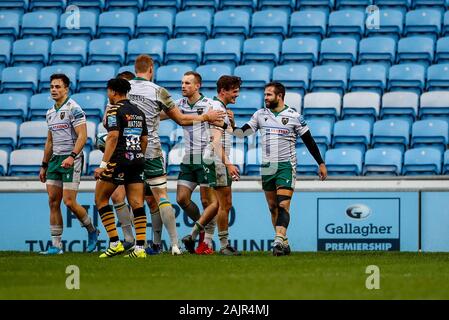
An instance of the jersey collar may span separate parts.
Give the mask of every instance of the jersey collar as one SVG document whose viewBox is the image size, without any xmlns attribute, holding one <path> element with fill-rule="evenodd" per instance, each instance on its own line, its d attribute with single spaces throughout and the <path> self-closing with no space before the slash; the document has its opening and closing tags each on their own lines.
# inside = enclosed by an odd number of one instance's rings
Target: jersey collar
<svg viewBox="0 0 449 320">
<path fill-rule="evenodd" d="M 146 79 L 141 77 L 135 77 L 133 80 L 148 81 L 150 81 Z"/>
<path fill-rule="evenodd" d="M 290 107 L 285 104 L 283 109 L 281 111 L 277 112 L 275 112 L 267 108 L 270 112 L 274 114 L 275 116 L 276 117 L 284 111 Z"/>
<path fill-rule="evenodd" d="M 70 98 L 70 96 L 68 96 L 66 100 L 60 105 L 62 106 L 57 107 L 56 102 L 54 105 L 55 110 L 58 111 L 67 103 Z"/>
<path fill-rule="evenodd" d="M 227 109 L 226 105 L 222 102 L 224 101 L 221 101 L 218 97 L 214 96 L 213 100 L 218 101 L 220 102 L 225 109 Z"/>
<path fill-rule="evenodd" d="M 188 98 L 186 98 L 186 101 L 190 108 L 193 109 L 193 108 L 196 104 L 197 103 L 205 97 L 200 93 L 200 95 L 199 99 L 192 104 L 191 105 L 188 101 Z"/>
</svg>

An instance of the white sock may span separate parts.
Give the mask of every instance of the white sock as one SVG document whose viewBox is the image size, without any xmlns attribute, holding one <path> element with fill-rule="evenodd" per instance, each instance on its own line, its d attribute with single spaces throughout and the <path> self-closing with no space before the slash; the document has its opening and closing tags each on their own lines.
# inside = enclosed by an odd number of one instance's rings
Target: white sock
<svg viewBox="0 0 449 320">
<path fill-rule="evenodd" d="M 228 238 L 229 234 L 227 230 L 222 231 L 218 232 L 219 240 L 220 240 L 220 244 L 221 248 L 226 248 L 228 245 Z"/>
<path fill-rule="evenodd" d="M 63 226 L 61 225 L 50 225 L 51 236 L 52 240 L 52 246 L 59 248 L 62 248 L 62 242 L 61 242 L 63 230 Z"/>
<path fill-rule="evenodd" d="M 178 235 L 177 235 L 175 215 L 173 208 L 171 204 L 168 200 L 167 200 L 163 198 L 160 199 L 159 208 L 160 214 L 162 221 L 164 225 L 167 230 L 170 237 L 171 245 L 177 245 L 178 243 Z"/>
<path fill-rule="evenodd" d="M 133 243 L 134 241 L 134 235 L 132 227 L 132 220 L 133 220 L 131 211 L 129 207 L 126 203 L 123 203 L 119 204 L 115 204 L 114 207 L 116 211 L 118 219 L 121 224 L 121 226 L 123 233 L 125 241 Z"/>
<path fill-rule="evenodd" d="M 153 233 L 153 244 L 161 244 L 162 223 L 161 215 L 159 210 L 155 211 L 157 212 L 151 212 L 152 231 Z"/>
</svg>

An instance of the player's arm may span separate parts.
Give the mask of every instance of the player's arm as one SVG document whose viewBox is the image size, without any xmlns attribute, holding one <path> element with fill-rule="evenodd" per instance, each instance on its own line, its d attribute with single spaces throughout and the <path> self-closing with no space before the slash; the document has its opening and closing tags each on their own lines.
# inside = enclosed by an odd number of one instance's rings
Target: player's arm
<svg viewBox="0 0 449 320">
<path fill-rule="evenodd" d="M 175 106 L 171 108 L 164 111 L 166 114 L 179 125 L 184 126 L 190 126 L 195 123 L 202 122 L 218 123 L 224 119 L 225 113 L 221 111 L 215 110 L 210 110 L 206 113 L 201 115 L 189 115 L 181 113 L 179 109 Z"/>
<path fill-rule="evenodd" d="M 258 127 L 257 114 L 254 114 L 251 118 L 249 122 L 243 125 L 241 128 L 235 127 L 235 123 L 233 126 L 233 130 L 232 134 L 237 137 L 239 138 L 243 138 L 247 136 L 249 136 L 255 133 L 258 129 Z"/>
<path fill-rule="evenodd" d="M 166 120 L 171 118 L 163 111 L 161 111 L 160 114 L 160 121 Z"/>
<path fill-rule="evenodd" d="M 42 183 L 46 183 L 46 172 L 48 168 L 48 162 L 49 162 L 53 152 L 53 144 L 51 132 L 52 131 L 48 130 L 47 137 L 44 149 L 44 153 L 42 162 L 39 175 L 39 178 Z"/>
<path fill-rule="evenodd" d="M 322 180 L 326 179 L 327 175 L 327 169 L 325 165 L 324 161 L 321 156 L 320 151 L 314 139 L 311 134 L 310 130 L 307 131 L 301 135 L 301 138 L 306 146 L 308 150 L 315 160 L 319 166 L 319 171 L 320 171 L 319 175 L 321 180 Z"/>
<path fill-rule="evenodd" d="M 211 128 L 210 130 L 212 141 L 214 151 L 219 158 L 226 167 L 227 168 L 229 173 L 234 180 L 238 180 L 240 176 L 238 168 L 232 164 L 232 163 L 228 158 L 224 149 L 224 147 L 221 142 L 221 138 L 224 133 L 224 129 L 218 128 Z"/>
<path fill-rule="evenodd" d="M 148 133 L 145 116 L 143 115 L 144 120 L 143 121 L 142 126 L 143 124 L 143 128 L 141 138 L 141 148 L 143 153 L 145 154 L 146 149 L 148 144 Z"/>
<path fill-rule="evenodd" d="M 66 168 L 72 167 L 75 159 L 80 152 L 82 152 L 83 148 L 87 141 L 87 127 L 86 123 L 82 123 L 75 127 L 74 126 L 74 131 L 75 131 L 77 135 L 77 139 L 75 143 L 75 145 L 69 157 L 68 157 L 62 162 L 61 167 Z"/>
</svg>

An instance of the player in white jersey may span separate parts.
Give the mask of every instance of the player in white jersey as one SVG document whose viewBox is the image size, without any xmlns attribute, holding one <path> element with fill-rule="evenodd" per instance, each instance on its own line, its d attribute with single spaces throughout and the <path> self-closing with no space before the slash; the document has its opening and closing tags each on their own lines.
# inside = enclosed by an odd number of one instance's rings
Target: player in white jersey
<svg viewBox="0 0 449 320">
<path fill-rule="evenodd" d="M 201 215 L 199 208 L 191 199 L 192 193 L 199 184 L 200 188 L 200 195 L 205 217 L 211 215 L 215 216 L 218 209 L 218 202 L 213 191 L 208 185 L 203 166 L 202 154 L 208 142 L 208 133 L 205 123 L 196 123 L 191 126 L 183 126 L 185 147 L 185 154 L 181 163 L 177 186 L 177 202 L 187 215 L 198 225 L 197 228 L 200 232 L 199 244 L 196 249 L 192 246 L 186 249 L 191 253 L 204 254 L 206 255 L 213 254 L 212 243 L 216 219 L 212 219 L 204 228 L 199 222 Z M 202 114 L 212 108 L 214 102 L 200 93 L 200 89 L 202 80 L 201 75 L 193 71 L 189 71 L 184 74 L 182 81 L 182 92 L 183 98 L 178 100 L 176 104 L 183 114 Z"/>
<path fill-rule="evenodd" d="M 85 114 L 79 105 L 68 96 L 70 81 L 65 74 L 53 74 L 50 78 L 50 93 L 55 105 L 48 110 L 46 116 L 48 127 L 48 133 L 44 151 L 44 155 L 39 175 L 40 181 L 45 183 L 49 197 L 50 215 L 50 228 L 52 239 L 52 246 L 44 254 L 63 254 L 61 239 L 63 230 L 63 222 L 60 205 L 62 200 L 67 207 L 73 212 L 80 222 L 88 230 L 88 245 L 87 249 L 90 253 L 96 248 L 98 232 L 92 223 L 85 208 L 78 204 L 76 200 L 83 164 L 83 148 L 87 140 L 87 131 Z"/>
<path fill-rule="evenodd" d="M 151 57 L 147 55 L 141 55 L 136 58 L 135 65 L 136 78 L 130 81 L 131 85 L 131 90 L 128 95 L 131 102 L 137 105 L 144 113 L 146 117 L 148 132 L 148 146 L 145 155 L 145 181 L 153 195 L 146 199 L 150 206 L 153 229 L 153 234 L 159 236 L 159 239 L 154 239 L 153 242 L 160 241 L 160 231 L 163 223 L 167 229 L 170 237 L 172 250 L 172 254 L 176 255 L 181 253 L 178 247 L 178 241 L 176 227 L 175 214 L 172 206 L 168 198 L 165 167 L 160 140 L 158 132 L 160 117 L 162 110 L 169 117 L 181 126 L 194 124 L 196 122 L 203 122 L 208 121 L 213 122 L 223 119 L 224 114 L 216 111 L 210 111 L 201 115 L 190 115 L 182 114 L 175 104 L 170 95 L 166 89 L 157 85 L 150 80 L 153 78 L 153 62 Z"/>
<path fill-rule="evenodd" d="M 323 181 L 327 176 L 327 169 L 316 144 L 302 115 L 284 104 L 285 88 L 281 83 L 273 82 L 265 86 L 265 108 L 258 110 L 252 117 L 250 121 L 241 128 L 234 128 L 234 136 L 243 137 L 252 134 L 261 129 L 262 139 L 262 163 L 261 167 L 262 185 L 271 215 L 276 234 L 273 250 L 273 254 L 277 256 L 290 254 L 290 250 L 286 234 L 290 219 L 290 204 L 296 181 L 296 141 L 299 135 L 319 166 L 319 176 Z"/>
</svg>

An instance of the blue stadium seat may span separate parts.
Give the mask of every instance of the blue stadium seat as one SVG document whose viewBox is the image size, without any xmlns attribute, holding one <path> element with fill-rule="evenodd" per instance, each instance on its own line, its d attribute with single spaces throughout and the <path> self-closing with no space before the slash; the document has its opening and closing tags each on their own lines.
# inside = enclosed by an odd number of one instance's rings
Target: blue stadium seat
<svg viewBox="0 0 449 320">
<path fill-rule="evenodd" d="M 333 147 L 336 148 L 346 148 L 350 147 L 358 149 L 362 152 L 365 152 L 371 142 L 371 124 L 369 121 L 362 119 L 350 119 L 346 120 L 337 121 L 334 126 Z"/>
<path fill-rule="evenodd" d="M 341 97 L 338 93 L 330 92 L 318 92 L 316 93 L 309 93 L 304 96 L 304 105 L 302 114 L 308 119 L 312 117 L 325 117 L 330 119 L 335 120 L 340 118 L 341 110 Z"/>
<path fill-rule="evenodd" d="M 426 65 L 432 64 L 434 57 L 434 41 L 428 37 L 414 36 L 401 39 L 398 43 L 398 54 L 397 52 L 398 63 L 417 62 Z"/>
<path fill-rule="evenodd" d="M 23 149 L 39 149 L 44 147 L 46 140 L 48 132 L 48 126 L 46 121 L 28 121 L 22 123 L 19 128 L 19 135 L 18 148 Z"/>
<path fill-rule="evenodd" d="M 443 10 L 448 7 L 449 3 L 447 0 L 414 0 L 413 3 L 414 1 L 415 8 L 427 7 L 440 9 Z"/>
<path fill-rule="evenodd" d="M 278 66 L 273 69 L 273 81 L 279 81 L 285 86 L 287 90 L 291 91 L 298 92 L 302 95 L 308 90 L 309 86 L 309 75 L 310 70 L 305 66 L 298 64 L 287 64 L 289 65 Z"/>
<path fill-rule="evenodd" d="M 430 66 L 427 70 L 427 89 L 432 91 L 437 90 L 447 90 L 449 87 L 449 63 L 445 63 L 443 64 L 439 64 Z"/>
<path fill-rule="evenodd" d="M 172 65 L 164 66 L 158 68 L 157 73 L 157 77 L 158 85 L 171 89 L 180 90 L 181 84 L 181 80 L 185 72 L 193 70 L 189 66 L 177 64 Z"/>
<path fill-rule="evenodd" d="M 80 10 L 87 11 L 89 11 L 97 13 L 97 14 L 101 12 L 105 9 L 105 4 L 106 0 L 69 0 L 69 4 L 77 6 Z"/>
<path fill-rule="evenodd" d="M 336 0 L 335 3 L 335 8 L 338 9 L 348 7 L 354 7 L 361 6 L 366 7 L 372 4 L 372 0 Z"/>
<path fill-rule="evenodd" d="M 88 40 L 94 38 L 97 32 L 97 27 L 98 15 L 95 13 L 84 10 L 77 12 L 66 12 L 60 16 L 60 22 L 59 27 L 60 31 L 60 35 L 62 38 L 67 37 L 82 37 Z"/>
<path fill-rule="evenodd" d="M 229 63 L 235 66 L 239 64 L 241 59 L 241 53 L 242 43 L 239 39 L 229 38 L 220 38 L 218 39 L 211 39 L 206 41 L 204 51 L 204 63 L 218 62 L 223 63 Z"/>
<path fill-rule="evenodd" d="M 15 91 L 19 90 L 24 91 L 27 93 L 35 93 L 38 88 L 38 69 L 32 66 L 30 67 L 21 66 L 19 67 L 10 67 L 3 69 L 2 74 L 2 86 L 3 92 L 11 91 L 11 90 Z"/>
<path fill-rule="evenodd" d="M 142 12 L 137 16 L 136 37 L 156 37 L 161 39 L 165 41 L 169 39 L 173 35 L 174 15 L 172 12 L 165 10 L 152 10 L 148 11 Z"/>
<path fill-rule="evenodd" d="M 325 155 L 325 161 L 329 176 L 358 176 L 362 174 L 363 155 L 361 151 L 353 148 L 341 148 L 339 149 L 332 149 L 327 151 Z"/>
<path fill-rule="evenodd" d="M 420 119 L 434 118 L 441 117 L 444 119 L 449 119 L 449 91 L 433 91 L 431 92 L 427 92 L 422 94 L 420 98 L 420 104 L 419 115 Z"/>
<path fill-rule="evenodd" d="M 301 112 L 302 108 L 302 95 L 296 92 L 286 91 L 284 99 L 285 104 L 294 109 L 298 112 Z"/>
<path fill-rule="evenodd" d="M 5 176 L 8 172 L 8 152 L 5 151 L 0 149 L 0 175 Z"/>
<path fill-rule="evenodd" d="M 218 63 L 216 64 L 212 64 L 200 66 L 196 70 L 202 77 L 202 88 L 209 88 L 216 89 L 216 83 L 219 78 L 223 75 L 233 75 L 233 68 L 227 65 Z"/>
<path fill-rule="evenodd" d="M 89 92 L 87 93 L 80 93 L 72 95 L 71 98 L 77 102 L 81 107 L 85 113 L 88 120 L 94 121 L 96 123 L 101 122 L 103 118 L 103 115 L 107 102 L 106 98 L 104 94 L 98 93 Z"/>
<path fill-rule="evenodd" d="M 176 13 L 175 22 L 174 35 L 176 38 L 183 37 L 196 37 L 200 39 L 206 40 L 210 36 L 212 28 L 212 15 L 210 11 L 202 9 L 196 9 L 192 10 L 188 10 Z"/>
<path fill-rule="evenodd" d="M 346 67 L 342 65 L 322 65 L 320 66 L 316 66 L 312 69 L 311 80 L 311 84 L 310 89 L 315 92 L 316 91 L 334 91 L 339 93 L 343 93 L 347 89 L 348 72 Z"/>
<path fill-rule="evenodd" d="M 66 9 L 68 0 L 31 0 L 29 4 L 29 11 L 40 11 L 45 10 L 55 12 L 59 15 Z"/>
<path fill-rule="evenodd" d="M 87 138 L 85 146 L 84 146 L 83 150 L 85 153 L 85 157 L 87 152 L 88 154 L 93 148 L 94 150 L 97 137 L 96 139 L 97 133 L 96 135 L 97 123 L 93 121 L 87 120 L 86 123 L 87 134 Z"/>
<path fill-rule="evenodd" d="M 328 149 L 332 142 L 333 128 L 333 122 L 328 119 L 324 118 L 323 119 L 311 118 L 313 119 L 307 120 L 307 124 L 316 143 L 320 147 L 324 150 Z M 302 147 L 304 146 L 302 139 L 298 139 L 297 144 Z"/>
<path fill-rule="evenodd" d="M 340 62 L 352 65 L 357 61 L 358 44 L 356 40 L 352 38 L 342 37 L 332 38 L 325 39 L 321 42 L 320 63 L 325 64 L 337 62 Z"/>
<path fill-rule="evenodd" d="M 46 118 L 46 114 L 49 108 L 51 108 L 55 103 L 48 92 L 46 93 L 42 93 L 31 96 L 30 100 L 29 111 L 29 119 L 33 121 L 34 120 L 45 120 Z"/>
<path fill-rule="evenodd" d="M 446 11 L 444 15 L 443 23 L 443 27 L 442 34 L 445 36 L 449 35 L 449 11 Z"/>
<path fill-rule="evenodd" d="M 381 99 L 379 93 L 369 92 L 361 92 L 353 92 L 345 94 L 343 98 L 343 102 L 342 115 L 343 119 L 355 118 L 368 120 L 372 123 L 378 118 L 380 111 L 380 105 Z"/>
<path fill-rule="evenodd" d="M 406 151 L 404 156 L 403 175 L 437 175 L 441 174 L 442 160 L 442 152 L 435 148 L 415 148 Z"/>
<path fill-rule="evenodd" d="M 224 10 L 227 9 L 232 8 L 232 9 L 236 8 L 244 10 L 250 13 L 254 11 L 258 8 L 257 7 L 258 0 L 221 0 L 220 2 L 220 6 L 219 8 Z"/>
<path fill-rule="evenodd" d="M 412 8 L 412 0 L 374 0 L 374 5 L 389 6 L 399 7 L 402 9 L 407 10 Z"/>
<path fill-rule="evenodd" d="M 244 10 L 236 9 L 229 10 L 225 10 L 217 12 L 214 16 L 214 26 L 212 32 L 212 36 L 216 38 L 221 37 L 239 37 L 242 41 L 249 35 L 250 31 L 250 14 Z"/>
<path fill-rule="evenodd" d="M 143 0 L 108 0 L 105 5 L 105 11 L 111 11 L 130 10 L 135 13 L 137 13 L 142 10 L 143 6 Z"/>
<path fill-rule="evenodd" d="M 364 64 L 352 67 L 350 72 L 349 87 L 350 91 L 372 91 L 381 94 L 383 93 L 387 86 L 387 70 L 383 65 L 379 64 Z"/>
<path fill-rule="evenodd" d="M 374 148 L 383 147 L 388 147 L 395 148 L 403 152 L 407 149 L 409 144 L 410 138 L 410 125 L 408 121 L 397 118 L 393 118 L 389 119 L 381 120 L 375 122 L 373 129 L 372 145 Z"/>
<path fill-rule="evenodd" d="M 262 151 L 261 147 L 255 148 L 257 147 L 252 147 L 254 148 L 249 148 L 247 154 L 246 153 L 245 170 L 245 175 L 252 176 L 260 176 L 260 169 L 262 157 Z"/>
<path fill-rule="evenodd" d="M 97 64 L 99 65 L 94 65 L 82 67 L 79 71 L 78 91 L 89 90 L 105 92 L 107 83 L 108 80 L 116 76 L 116 70 L 113 66 L 109 65 L 101 64 Z"/>
<path fill-rule="evenodd" d="M 6 9 L 7 10 L 13 10 L 22 13 L 28 9 L 29 5 L 29 0 L 5 0 L 0 2 L 0 9 L 2 10 Z"/>
<path fill-rule="evenodd" d="M 353 37 L 356 39 L 360 39 L 363 35 L 365 31 L 365 13 L 360 10 L 349 10 L 341 10 L 332 12 L 329 17 L 329 21 L 328 32 L 330 36 L 339 35 L 348 35 Z"/>
<path fill-rule="evenodd" d="M 428 119 L 426 120 L 421 120 L 414 122 L 412 128 L 411 147 L 415 148 L 418 147 L 432 147 L 437 148 L 444 152 L 449 142 L 449 127 L 447 122 L 443 120 L 433 119 Z"/>
<path fill-rule="evenodd" d="M 306 147 L 302 146 L 300 147 L 296 147 L 296 151 L 297 159 L 296 169 L 297 175 L 306 176 L 316 176 L 318 172 L 318 166 L 315 160 Z M 324 154 L 322 154 L 323 158 Z"/>
<path fill-rule="evenodd" d="M 271 78 L 271 73 L 272 71 L 270 67 L 263 65 L 253 65 L 244 65 L 236 67 L 234 71 L 234 75 L 240 77 L 242 80 L 242 88 L 248 89 L 250 88 L 257 89 L 263 89 L 266 83 L 270 82 Z"/>
<path fill-rule="evenodd" d="M 271 37 L 275 37 L 281 40 L 285 38 L 288 34 L 288 28 L 289 20 L 287 12 L 283 10 L 275 9 L 268 9 L 266 10 L 258 11 L 253 14 L 252 18 L 251 37 L 257 37 L 261 36 L 264 37 L 270 36 Z"/>
<path fill-rule="evenodd" d="M 281 43 L 278 39 L 270 37 L 259 37 L 246 40 L 245 41 L 243 46 L 242 63 L 248 64 L 251 63 L 262 63 L 267 65 L 272 66 L 276 65 L 279 60 L 281 47 Z"/>
<path fill-rule="evenodd" d="M 135 68 L 134 64 L 130 65 L 127 65 L 123 66 L 118 69 L 117 74 L 121 73 L 125 71 L 129 71 L 130 72 L 135 73 Z M 157 70 L 157 69 L 155 66 L 153 69 L 153 76 Z"/>
<path fill-rule="evenodd" d="M 445 151 L 444 155 L 443 166 L 443 170 L 442 174 L 446 175 L 449 174 L 449 150 L 448 150 L 446 151 Z"/>
<path fill-rule="evenodd" d="M 449 37 L 443 37 L 445 38 L 440 38 L 437 42 L 435 57 L 435 62 L 438 63 L 445 63 L 449 62 Z"/>
<path fill-rule="evenodd" d="M 335 0 L 297 0 L 296 4 L 298 9 L 299 8 L 319 7 L 333 8 L 335 3 Z"/>
<path fill-rule="evenodd" d="M 166 121 L 161 121 L 159 125 L 159 129 L 158 132 L 160 139 L 161 143 L 166 145 L 171 146 L 174 144 L 175 140 L 176 124 L 172 121 L 168 120 Z"/>
<path fill-rule="evenodd" d="M 10 156 L 9 175 L 14 176 L 38 176 L 40 168 L 44 153 L 42 149 L 41 150 L 35 149 L 26 149 L 24 150 L 15 150 L 11 152 Z"/>
<path fill-rule="evenodd" d="M 401 175 L 402 169 L 402 152 L 398 150 L 389 148 L 377 148 L 368 150 L 365 154 L 365 162 L 363 171 L 363 175 L 390 175 L 397 176 Z"/>
<path fill-rule="evenodd" d="M 103 152 L 99 150 L 91 150 L 89 154 L 88 164 L 87 171 L 87 175 L 93 175 L 96 168 L 97 168 L 100 166 L 103 156 Z"/>
<path fill-rule="evenodd" d="M 9 38 L 9 40 L 13 41 L 19 37 L 19 34 L 21 17 L 18 13 L 14 12 L 6 11 L 1 11 L 0 14 L 0 36 L 3 38 Z"/>
<path fill-rule="evenodd" d="M 43 66 L 47 65 L 49 56 L 49 41 L 44 39 L 36 38 L 28 38 L 26 39 L 18 40 L 13 43 L 12 57 L 11 62 L 15 65 L 22 65 L 31 63 L 36 66 L 39 65 Z"/>
<path fill-rule="evenodd" d="M 290 22 L 290 36 L 293 37 L 303 36 L 312 37 L 319 39 L 326 37 L 327 27 L 327 14 L 321 11 L 309 10 L 299 11 L 295 12 L 291 15 Z"/>
<path fill-rule="evenodd" d="M 202 53 L 203 45 L 201 40 L 193 38 L 180 38 L 167 41 L 165 59 L 167 64 L 182 63 L 188 63 L 196 66 L 200 64 L 202 60 Z"/>
<path fill-rule="evenodd" d="M 379 37 L 374 37 L 362 39 L 360 43 L 359 54 L 359 62 L 365 64 L 363 63 L 377 62 L 384 63 L 387 65 L 392 65 L 395 63 L 396 55 L 396 41 L 390 37 L 378 36 Z"/>
<path fill-rule="evenodd" d="M 119 66 L 125 63 L 125 43 L 122 39 L 116 38 L 110 38 L 98 39 L 92 40 L 89 44 L 89 49 L 88 64 L 96 64 L 107 63 L 113 65 Z"/>
<path fill-rule="evenodd" d="M 421 65 L 417 64 L 412 64 L 409 63 L 405 64 L 396 65 L 392 66 L 389 71 L 389 78 L 388 89 L 391 91 L 411 91 L 421 93 L 425 86 L 425 67 Z"/>
<path fill-rule="evenodd" d="M 283 64 L 295 63 L 296 64 L 300 63 L 306 65 L 311 69 L 318 61 L 318 55 L 320 43 L 317 39 L 304 37 L 296 37 L 298 38 L 287 39 L 283 41 L 282 46 L 282 53 L 280 59 L 280 63 Z"/>
<path fill-rule="evenodd" d="M 11 48 L 12 46 L 10 40 L 0 39 L 0 66 L 6 67 L 10 62 L 11 54 Z M 0 79 L 1 81 L 1 77 Z"/>
<path fill-rule="evenodd" d="M 415 120 L 418 114 L 419 97 L 418 94 L 411 92 L 400 92 L 391 92 L 383 94 L 382 103 L 381 113 L 380 115 L 382 119 L 394 117 L 399 117 L 404 119 L 411 123 Z"/>
<path fill-rule="evenodd" d="M 170 10 L 176 12 L 176 11 L 181 9 L 181 4 L 182 0 L 144 0 L 143 7 L 144 10 L 149 9 L 159 9 Z"/>
<path fill-rule="evenodd" d="M 110 12 L 103 12 L 99 17 L 98 30 L 98 34 L 101 38 L 110 37 L 119 37 L 122 39 L 127 40 L 133 37 L 135 30 L 135 22 L 136 18 L 135 15 L 130 12 L 122 11 L 112 11 Z"/>
<path fill-rule="evenodd" d="M 73 93 L 76 89 L 77 85 L 77 74 L 78 70 L 76 67 L 69 65 L 58 65 L 54 66 L 43 67 L 40 71 L 39 92 L 48 91 L 50 88 L 50 76 L 53 74 L 58 73 L 58 74 L 62 73 L 69 77 L 70 81 L 70 89 Z"/>
<path fill-rule="evenodd" d="M 168 159 L 167 174 L 170 176 L 178 175 L 178 174 L 180 170 L 180 165 L 184 156 L 185 152 L 185 148 L 184 144 L 180 143 L 178 143 L 171 149 L 168 155 Z"/>
<path fill-rule="evenodd" d="M 442 14 L 439 10 L 435 9 L 426 8 L 424 9 L 420 9 L 409 11 L 406 15 L 404 35 L 423 34 L 427 34 L 432 36 L 436 38 L 440 35 L 441 31 L 442 19 Z"/>
<path fill-rule="evenodd" d="M 218 9 L 220 0 L 185 0 L 182 2 L 182 6 L 183 10 L 198 9 L 205 9 L 212 12 Z"/>
<path fill-rule="evenodd" d="M 148 38 L 134 39 L 129 41 L 128 44 L 126 64 L 134 64 L 137 57 L 141 54 L 147 54 L 151 56 L 156 67 L 160 66 L 164 61 L 164 43 L 161 39 L 146 37 Z"/>
<path fill-rule="evenodd" d="M 366 31 L 367 35 L 371 36 L 372 35 L 376 35 L 389 36 L 396 40 L 402 36 L 404 28 L 404 21 L 405 19 L 404 14 L 402 11 L 395 8 L 382 8 L 380 11 L 379 21 L 380 23 L 379 28 L 367 28 Z"/>
<path fill-rule="evenodd" d="M 13 121 L 2 121 L 4 120 L 0 121 L 0 150 L 7 151 L 8 153 L 15 149 L 16 145 L 17 145 L 18 127 L 17 123 Z"/>
<path fill-rule="evenodd" d="M 58 20 L 59 16 L 56 12 L 44 11 L 30 12 L 23 15 L 22 20 L 22 27 L 21 31 L 22 37 L 31 37 L 46 36 L 52 39 L 56 38 L 58 31 Z"/>
<path fill-rule="evenodd" d="M 263 94 L 262 91 L 241 90 L 235 104 L 229 106 L 236 116 L 246 116 L 251 117 L 256 111 L 264 106 Z"/>
<path fill-rule="evenodd" d="M 51 50 L 49 63 L 52 64 L 64 63 L 65 64 L 73 64 L 79 66 L 85 65 L 87 62 L 87 43 L 84 39 L 72 38 L 66 38 L 53 41 L 51 46 Z"/>
</svg>

